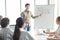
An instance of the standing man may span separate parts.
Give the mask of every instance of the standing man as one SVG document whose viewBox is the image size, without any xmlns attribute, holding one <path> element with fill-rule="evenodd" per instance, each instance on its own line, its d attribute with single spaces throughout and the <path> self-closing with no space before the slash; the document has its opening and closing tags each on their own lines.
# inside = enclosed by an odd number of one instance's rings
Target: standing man
<svg viewBox="0 0 60 40">
<path fill-rule="evenodd" d="M 25 4 L 25 8 L 27 8 L 21 13 L 21 17 L 26 21 L 26 25 L 27 24 L 25 29 L 28 31 L 30 31 L 30 21 L 31 17 L 35 19 L 36 18 L 42 15 L 40 14 L 36 16 L 33 16 L 30 10 L 29 11 L 30 4 L 26 3 L 28 4 Z"/>
</svg>

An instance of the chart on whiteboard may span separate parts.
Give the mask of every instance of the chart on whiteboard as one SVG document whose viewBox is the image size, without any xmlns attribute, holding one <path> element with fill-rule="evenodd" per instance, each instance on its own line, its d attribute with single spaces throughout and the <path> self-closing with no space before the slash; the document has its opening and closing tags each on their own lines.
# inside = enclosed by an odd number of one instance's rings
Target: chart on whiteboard
<svg viewBox="0 0 60 40">
<path fill-rule="evenodd" d="M 54 5 L 36 5 L 35 8 L 35 15 L 39 15 L 41 12 L 42 16 L 39 17 L 34 20 L 34 27 L 37 28 L 53 28 L 54 22 Z"/>
</svg>

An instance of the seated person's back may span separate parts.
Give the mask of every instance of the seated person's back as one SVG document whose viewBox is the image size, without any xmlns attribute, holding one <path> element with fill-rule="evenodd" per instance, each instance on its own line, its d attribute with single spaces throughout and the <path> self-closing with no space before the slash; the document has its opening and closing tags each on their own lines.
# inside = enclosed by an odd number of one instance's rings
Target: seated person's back
<svg viewBox="0 0 60 40">
<path fill-rule="evenodd" d="M 26 25 L 25 21 L 21 18 L 19 18 L 16 20 L 16 24 L 13 37 L 13 40 L 34 40 L 29 33 L 27 33 L 24 29 Z"/>
<path fill-rule="evenodd" d="M 12 36 L 13 34 L 11 30 L 9 28 L 9 19 L 7 18 L 3 18 L 1 21 L 1 27 L 2 29 L 0 31 L 0 39 L 3 40 L 12 40 Z"/>
<path fill-rule="evenodd" d="M 20 37 L 19 40 L 34 40 L 29 33 L 25 32 L 26 31 L 21 31 Z"/>
</svg>

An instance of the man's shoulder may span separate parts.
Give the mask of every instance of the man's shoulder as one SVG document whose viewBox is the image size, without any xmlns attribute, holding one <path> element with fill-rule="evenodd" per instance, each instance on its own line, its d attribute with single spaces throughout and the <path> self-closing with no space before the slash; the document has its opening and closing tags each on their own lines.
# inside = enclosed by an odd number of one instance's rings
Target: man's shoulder
<svg viewBox="0 0 60 40">
<path fill-rule="evenodd" d="M 22 15 L 26 12 L 22 11 L 24 12 L 21 12 L 21 16 Z"/>
<path fill-rule="evenodd" d="M 26 12 L 24 11 L 20 12 L 22 13 Z"/>
<path fill-rule="evenodd" d="M 7 33 L 8 32 L 9 33 L 13 33 L 12 30 L 8 29 Z"/>
</svg>

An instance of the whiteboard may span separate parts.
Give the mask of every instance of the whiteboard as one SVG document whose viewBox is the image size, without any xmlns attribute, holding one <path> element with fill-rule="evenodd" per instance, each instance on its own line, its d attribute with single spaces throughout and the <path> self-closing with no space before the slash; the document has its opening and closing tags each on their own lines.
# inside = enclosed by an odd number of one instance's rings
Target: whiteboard
<svg viewBox="0 0 60 40">
<path fill-rule="evenodd" d="M 36 28 L 40 28 L 44 29 L 49 28 L 53 29 L 54 23 L 54 5 L 36 5 L 35 10 L 35 15 L 37 15 L 41 13 L 42 13 L 42 16 L 39 17 L 34 20 L 34 27 Z"/>
</svg>

